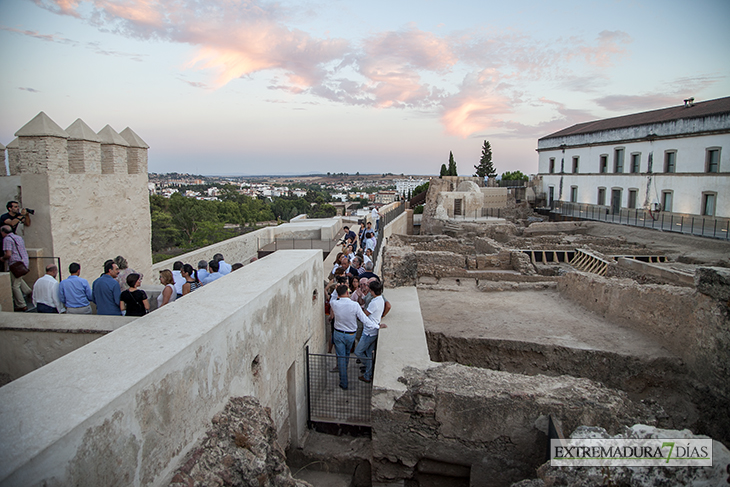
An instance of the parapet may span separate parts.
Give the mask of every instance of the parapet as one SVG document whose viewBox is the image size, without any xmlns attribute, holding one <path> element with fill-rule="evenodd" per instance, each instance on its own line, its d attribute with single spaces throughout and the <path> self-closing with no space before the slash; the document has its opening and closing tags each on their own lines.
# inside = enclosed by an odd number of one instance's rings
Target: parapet
<svg viewBox="0 0 730 487">
<path fill-rule="evenodd" d="M 10 175 L 33 174 L 147 174 L 147 150 L 149 146 L 128 126 L 120 135 L 108 124 L 96 134 L 83 120 L 77 119 L 65 131 L 43 112 L 41 112 L 14 134 L 18 137 L 8 145 L 8 165 Z"/>
</svg>

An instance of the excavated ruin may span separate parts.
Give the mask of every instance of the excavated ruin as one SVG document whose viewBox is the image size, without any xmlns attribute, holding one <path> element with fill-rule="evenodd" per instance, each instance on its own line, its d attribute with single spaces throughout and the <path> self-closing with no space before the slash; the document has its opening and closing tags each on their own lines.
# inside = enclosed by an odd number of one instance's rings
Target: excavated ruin
<svg viewBox="0 0 730 487">
<path fill-rule="evenodd" d="M 631 234 L 584 223 L 444 224 L 444 235 L 422 236 L 391 235 L 385 248 L 382 273 L 389 287 L 416 286 L 431 359 L 442 364 L 428 368 L 406 367 L 397 381 L 404 387 L 391 401 L 392 390 L 373 391 L 372 439 L 309 434 L 308 447 L 289 450 L 287 461 L 294 472 L 313 468 L 338 476 L 340 483 L 311 480 L 316 485 L 350 485 L 365 487 L 374 482 L 410 486 L 469 486 L 492 485 L 542 487 L 549 485 L 717 485 L 724 477 L 724 465 L 730 463 L 730 419 L 726 412 L 730 397 L 730 245 L 722 243 Z M 170 485 L 309 485 L 290 476 L 266 411 L 250 399 L 236 399 L 215 419 L 210 433 L 191 454 Z M 557 468 L 544 461 L 552 427 L 568 437 L 663 437 L 692 438 L 701 433 L 713 438 L 713 468 L 640 469 L 583 467 Z"/>
</svg>

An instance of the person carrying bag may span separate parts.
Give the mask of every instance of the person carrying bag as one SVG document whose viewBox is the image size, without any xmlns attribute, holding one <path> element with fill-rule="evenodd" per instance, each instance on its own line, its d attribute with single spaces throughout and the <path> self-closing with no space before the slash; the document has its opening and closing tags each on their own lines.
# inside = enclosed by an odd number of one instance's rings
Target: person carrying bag
<svg viewBox="0 0 730 487">
<path fill-rule="evenodd" d="M 8 262 L 11 275 L 11 284 L 15 308 L 19 311 L 27 311 L 27 306 L 24 296 L 32 293 L 32 289 L 26 284 L 22 277 L 28 273 L 29 260 L 25 245 L 23 238 L 13 233 L 11 228 L 7 225 L 0 227 L 0 232 L 3 238 L 3 249 L 4 253 L 1 259 Z"/>
</svg>

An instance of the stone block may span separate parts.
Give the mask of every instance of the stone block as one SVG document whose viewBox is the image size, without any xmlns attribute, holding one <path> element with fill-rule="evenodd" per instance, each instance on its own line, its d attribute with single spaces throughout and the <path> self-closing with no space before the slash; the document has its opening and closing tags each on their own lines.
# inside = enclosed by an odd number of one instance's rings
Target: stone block
<svg viewBox="0 0 730 487">
<path fill-rule="evenodd" d="M 474 239 L 474 248 L 477 254 L 493 254 L 498 252 L 502 249 L 501 245 L 493 239 L 486 237 L 478 237 Z"/>
<path fill-rule="evenodd" d="M 98 142 L 94 142 L 83 140 L 69 140 L 68 145 L 69 173 L 74 174 L 86 173 L 91 174 L 101 174 L 101 146 Z"/>
<path fill-rule="evenodd" d="M 19 167 L 20 173 L 31 174 L 63 174 L 68 172 L 68 163 L 67 140 L 64 138 L 47 136 L 49 137 L 19 137 Z"/>
<path fill-rule="evenodd" d="M 102 144 L 101 149 L 101 174 L 128 174 L 127 153 L 127 148 L 125 147 L 108 144 Z"/>
<path fill-rule="evenodd" d="M 224 410 L 213 417 L 212 425 L 202 440 L 189 453 L 173 476 L 169 486 L 207 485 L 220 485 L 243 486 L 251 485 L 266 486 L 307 487 L 311 484 L 292 477 L 284 455 L 276 440 L 276 429 L 271 417 L 270 410 L 264 407 L 253 397 L 230 398 Z"/>
<path fill-rule="evenodd" d="M 530 224 L 524 231 L 523 234 L 526 237 L 555 234 L 559 233 L 570 234 L 586 234 L 588 229 L 583 222 L 538 222 Z"/>
<path fill-rule="evenodd" d="M 713 298 L 726 302 L 730 302 L 730 269 L 718 267 L 699 267 L 695 273 L 694 279 L 695 285 L 698 291 Z"/>
<path fill-rule="evenodd" d="M 522 252 L 516 251 L 518 252 L 511 252 L 510 262 L 513 269 L 523 274 L 528 275 L 534 275 L 537 273 L 535 267 L 531 262 L 530 257 L 526 254 Z"/>
<path fill-rule="evenodd" d="M 417 271 L 418 275 L 430 275 L 438 277 L 446 275 L 451 275 L 455 269 L 465 269 L 467 264 L 465 256 L 451 252 L 435 251 L 415 251 L 415 256 L 417 264 Z"/>
<path fill-rule="evenodd" d="M 545 485 L 605 485 L 606 480 L 610 480 L 611 485 L 643 486 L 674 485 L 726 485 L 728 474 L 725 470 L 730 463 L 730 452 L 721 442 L 713 441 L 712 450 L 713 465 L 709 467 L 610 467 L 610 475 L 608 479 L 606 468 L 597 466 L 591 467 L 553 467 L 548 461 L 538 469 L 538 475 Z M 666 430 L 638 424 L 622 431 L 620 435 L 612 436 L 601 428 L 592 428 L 581 426 L 574 431 L 570 438 L 628 438 L 645 439 L 654 438 L 679 439 L 706 438 L 706 436 L 693 435 L 689 430 Z"/>
<path fill-rule="evenodd" d="M 455 466 L 471 467 L 471 480 L 482 479 L 470 485 L 505 485 L 534 476 L 534 471 L 544 460 L 547 438 L 535 425 L 542 416 L 549 414 L 560 419 L 567 428 L 572 429 L 585 422 L 617 433 L 624 425 L 647 420 L 648 410 L 628 399 L 627 395 L 586 379 L 567 377 L 526 376 L 453 364 L 447 364 L 424 370 L 406 367 L 399 382 L 407 386 L 407 390 L 398 395 L 391 410 L 379 409 L 373 411 L 373 481 L 409 480 L 416 473 L 402 466 L 421 465 L 424 459 L 436 459 L 440 462 L 455 464 L 453 473 L 463 475 L 466 471 Z"/>
</svg>

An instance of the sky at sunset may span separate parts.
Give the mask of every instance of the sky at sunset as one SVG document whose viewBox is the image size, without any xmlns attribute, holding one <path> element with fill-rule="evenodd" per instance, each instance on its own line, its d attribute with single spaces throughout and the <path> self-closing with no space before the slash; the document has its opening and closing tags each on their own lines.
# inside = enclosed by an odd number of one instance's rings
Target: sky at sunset
<svg viewBox="0 0 730 487">
<path fill-rule="evenodd" d="M 8 145 L 16 131 L 42 110 L 64 129 L 79 117 L 97 132 L 108 123 L 119 132 L 128 126 L 149 144 L 149 171 L 203 174 L 300 174 L 320 172 L 436 174 L 452 150 L 461 175 L 473 174 L 484 139 L 491 141 L 497 171 L 537 172 L 536 139 L 576 123 L 682 104 L 684 98 L 693 97 L 698 101 L 730 96 L 730 0 L 475 1 L 405 0 L 266 2 L 259 0 L 0 0 L 0 143 Z"/>
</svg>

